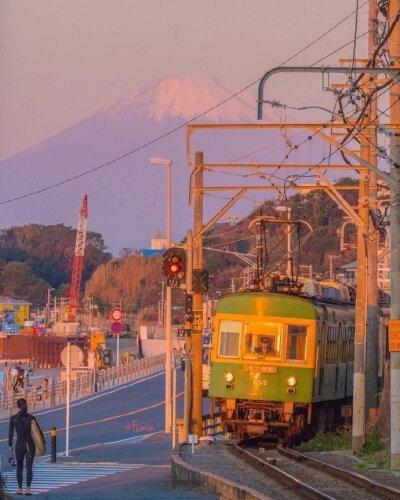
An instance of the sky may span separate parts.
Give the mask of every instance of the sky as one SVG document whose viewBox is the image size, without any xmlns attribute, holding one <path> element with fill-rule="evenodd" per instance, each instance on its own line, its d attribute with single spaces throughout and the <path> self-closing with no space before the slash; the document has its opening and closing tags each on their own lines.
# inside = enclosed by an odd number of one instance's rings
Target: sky
<svg viewBox="0 0 400 500">
<path fill-rule="evenodd" d="M 107 107 L 157 78 L 168 76 L 199 76 L 216 78 L 241 89 L 254 82 L 268 70 L 280 64 L 329 29 L 355 9 L 357 0 L 73 0 L 0 0 L 0 160 L 9 157 L 57 133 L 99 110 Z M 354 38 L 355 20 L 354 14 L 339 27 L 293 60 L 290 64 L 307 66 Z M 310 93 L 309 79 L 284 75 L 269 84 L 271 95 L 281 92 L 284 98 L 300 104 Z M 338 56 L 351 58 L 354 47 L 350 45 L 325 60 L 323 64 L 336 65 Z M 367 4 L 359 9 L 358 34 L 367 30 Z M 366 36 L 357 41 L 356 53 L 366 57 Z M 249 90 L 255 97 L 257 86 L 253 85 Z"/>
</svg>

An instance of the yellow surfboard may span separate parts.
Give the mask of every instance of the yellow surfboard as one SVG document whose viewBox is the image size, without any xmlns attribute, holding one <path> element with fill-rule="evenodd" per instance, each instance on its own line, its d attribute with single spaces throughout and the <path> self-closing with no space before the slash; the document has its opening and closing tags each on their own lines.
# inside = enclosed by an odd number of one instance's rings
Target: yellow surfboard
<svg viewBox="0 0 400 500">
<path fill-rule="evenodd" d="M 46 443 L 43 435 L 36 421 L 32 419 L 31 424 L 31 432 L 33 440 L 35 444 L 36 449 L 35 456 L 39 457 L 44 455 L 47 451 Z"/>
</svg>

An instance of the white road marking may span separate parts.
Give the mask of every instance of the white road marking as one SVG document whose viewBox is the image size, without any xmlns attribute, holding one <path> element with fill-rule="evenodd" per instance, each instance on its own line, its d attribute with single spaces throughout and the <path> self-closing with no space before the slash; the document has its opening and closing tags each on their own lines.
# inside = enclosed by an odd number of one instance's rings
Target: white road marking
<svg viewBox="0 0 400 500">
<path fill-rule="evenodd" d="M 142 468 L 140 465 L 132 464 L 117 464 L 114 466 L 109 465 L 87 464 L 79 464 L 75 465 L 63 464 L 39 464 L 33 466 L 33 479 L 30 491 L 34 494 L 42 493 L 65 486 L 75 484 L 92 479 L 95 479 L 109 475 L 134 469 Z M 6 482 L 5 493 L 14 493 L 18 488 L 15 470 L 3 472 Z M 24 478 L 26 481 L 26 472 L 24 469 Z"/>
</svg>

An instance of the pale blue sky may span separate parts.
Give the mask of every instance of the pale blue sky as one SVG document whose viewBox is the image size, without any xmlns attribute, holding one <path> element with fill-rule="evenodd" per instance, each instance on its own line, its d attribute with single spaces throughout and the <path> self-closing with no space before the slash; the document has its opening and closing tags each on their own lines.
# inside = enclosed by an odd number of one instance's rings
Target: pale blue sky
<svg viewBox="0 0 400 500">
<path fill-rule="evenodd" d="M 0 159 L 9 156 L 52 135 L 160 77 L 167 76 L 201 76 L 214 77 L 240 88 L 260 77 L 267 70 L 277 65 L 338 22 L 355 8 L 356 0 L 0 0 L 0 7 L 0 118 Z M 308 65 L 351 39 L 354 34 L 354 15 L 348 21 L 293 61 L 292 65 Z M 287 88 L 287 96 L 292 102 L 311 92 L 307 79 L 296 78 L 287 82 L 277 79 L 270 87 L 270 93 Z M 352 45 L 326 60 L 325 64 L 336 65 L 337 57 L 352 57 Z M 367 30 L 367 4 L 360 9 L 359 34 Z M 358 41 L 358 54 L 365 57 L 366 38 Z M 256 86 L 251 91 L 256 96 Z"/>
</svg>

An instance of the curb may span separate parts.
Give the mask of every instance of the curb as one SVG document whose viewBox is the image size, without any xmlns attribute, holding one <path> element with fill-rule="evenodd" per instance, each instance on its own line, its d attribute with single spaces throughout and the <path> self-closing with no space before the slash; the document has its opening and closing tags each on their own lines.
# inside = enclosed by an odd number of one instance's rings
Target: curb
<svg viewBox="0 0 400 500">
<path fill-rule="evenodd" d="M 232 500 L 274 500 L 269 497 L 253 489 L 240 484 L 194 466 L 184 461 L 180 456 L 179 449 L 171 453 L 171 486 L 174 488 L 181 486 L 188 488 L 196 488 L 221 495 L 221 498 Z"/>
</svg>

